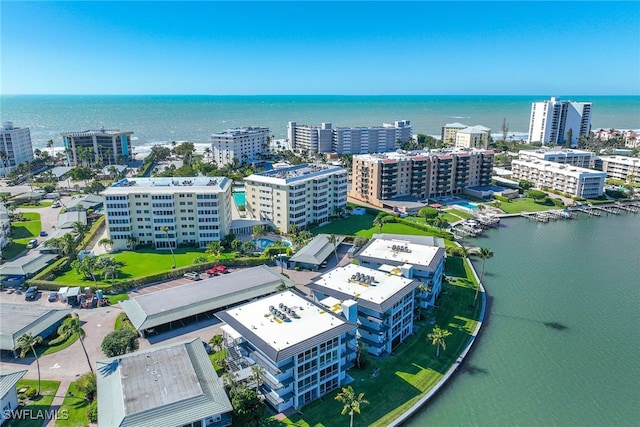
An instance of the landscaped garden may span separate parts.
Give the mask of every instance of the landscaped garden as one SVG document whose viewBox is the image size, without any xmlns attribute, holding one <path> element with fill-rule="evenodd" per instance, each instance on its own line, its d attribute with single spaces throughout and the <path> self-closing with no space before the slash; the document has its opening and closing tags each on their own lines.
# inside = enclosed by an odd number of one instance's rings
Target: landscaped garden
<svg viewBox="0 0 640 427">
<path fill-rule="evenodd" d="M 56 421 L 55 425 L 62 427 L 79 427 L 89 425 L 89 420 L 87 414 L 91 402 L 85 398 L 84 392 L 79 389 L 77 382 L 71 382 L 59 411 L 65 411 L 66 419 L 61 419 Z"/>
<path fill-rule="evenodd" d="M 19 392 L 18 396 L 24 410 L 30 411 L 29 414 L 33 414 L 32 419 L 14 419 L 7 422 L 7 427 L 42 427 L 44 418 L 34 419 L 37 414 L 44 414 L 49 411 L 55 395 L 60 385 L 59 381 L 40 380 L 40 395 L 36 396 L 34 392 L 38 389 L 38 380 L 30 380 L 22 379 L 16 384 L 16 388 Z M 34 395 L 29 398 L 28 395 Z"/>
<path fill-rule="evenodd" d="M 383 359 L 378 359 L 371 356 L 366 357 L 366 366 L 362 369 L 351 369 L 348 374 L 355 379 L 351 384 L 356 394 L 363 393 L 369 404 L 361 406 L 361 414 L 355 414 L 356 425 L 385 426 L 405 412 L 436 384 L 456 361 L 457 357 L 467 345 L 479 318 L 481 307 L 480 295 L 474 306 L 474 296 L 476 283 L 466 262 L 460 257 L 448 257 L 446 265 L 447 283 L 443 283 L 443 291 L 437 302 L 438 308 L 431 312 L 424 312 L 421 320 L 416 321 L 414 335 L 394 350 L 394 354 Z M 303 408 L 301 414 L 296 414 L 282 421 L 283 425 L 300 426 L 327 426 L 346 425 L 348 418 L 340 414 L 344 404 L 334 400 L 339 391 L 335 391 Z M 440 352 L 440 357 L 435 357 L 436 349 L 427 337 L 436 325 L 452 333 L 446 340 L 446 350 Z"/>
<path fill-rule="evenodd" d="M 38 237 L 41 230 L 40 213 L 26 212 L 25 213 L 21 213 L 23 221 L 14 221 L 11 225 L 11 234 L 12 242 L 1 252 L 3 252 L 2 256 L 4 260 L 10 260 L 24 252 L 29 241 Z"/>
</svg>

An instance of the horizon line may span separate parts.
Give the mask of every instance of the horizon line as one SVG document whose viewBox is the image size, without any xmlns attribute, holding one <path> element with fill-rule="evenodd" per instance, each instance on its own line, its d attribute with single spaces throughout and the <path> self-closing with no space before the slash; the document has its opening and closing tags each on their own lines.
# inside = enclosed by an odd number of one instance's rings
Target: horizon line
<svg viewBox="0 0 640 427">
<path fill-rule="evenodd" d="M 509 94 L 461 94 L 427 93 L 411 94 L 393 93 L 387 94 L 383 93 L 377 94 L 340 94 L 342 93 L 328 94 L 300 93 L 292 94 L 265 93 L 245 94 L 219 94 L 197 93 L 116 93 L 112 94 L 102 93 L 2 93 L 0 96 L 4 97 L 17 96 L 229 96 L 233 97 L 254 96 L 310 96 L 327 97 L 331 96 L 354 97 L 358 96 L 363 97 L 404 96 L 473 96 L 481 97 L 498 96 L 520 96 L 551 97 L 562 98 L 568 96 L 610 96 L 633 97 L 640 97 L 640 93 L 636 94 L 615 94 L 590 93 L 562 95 L 536 94 L 535 93 Z"/>
</svg>

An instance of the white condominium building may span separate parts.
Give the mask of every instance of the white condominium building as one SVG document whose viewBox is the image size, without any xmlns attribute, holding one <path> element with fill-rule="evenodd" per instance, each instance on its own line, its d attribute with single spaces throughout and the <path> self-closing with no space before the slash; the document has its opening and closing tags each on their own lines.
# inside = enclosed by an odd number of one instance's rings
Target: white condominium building
<svg viewBox="0 0 640 427">
<path fill-rule="evenodd" d="M 181 245 L 191 245 L 203 248 L 213 241 L 221 240 L 229 231 L 231 220 L 231 180 L 225 177 L 202 177 L 174 178 L 130 178 L 119 181 L 104 191 L 106 216 L 109 237 L 114 241 L 114 249 L 118 250 L 130 247 L 132 238 L 140 245 L 161 249 L 175 248 Z"/>
<path fill-rule="evenodd" d="M 398 148 L 398 142 L 407 142 L 412 136 L 412 128 L 409 120 L 394 121 L 394 123 L 371 127 L 341 127 L 333 128 L 331 123 L 324 123 L 320 126 L 298 125 L 294 122 L 288 122 L 288 137 L 293 149 L 300 151 L 305 150 L 311 152 L 334 152 L 338 154 L 354 154 L 391 151 Z"/>
<path fill-rule="evenodd" d="M 592 104 L 593 103 L 587 102 L 560 101 L 553 97 L 549 100 L 532 103 L 528 139 L 528 143 L 537 142 L 545 144 L 568 145 L 575 147 L 580 136 L 586 136 L 590 133 Z M 567 141 L 569 134 L 572 141 Z"/>
<path fill-rule="evenodd" d="M 594 152 L 584 150 L 572 149 L 550 149 L 542 148 L 538 150 L 520 150 L 518 154 L 519 159 L 526 160 L 543 160 L 591 169 L 595 169 L 596 158 L 597 158 Z"/>
<path fill-rule="evenodd" d="M 73 132 L 61 133 L 67 154 L 67 158 L 70 165 L 76 166 L 85 163 L 92 164 L 100 159 L 103 164 L 121 164 L 125 163 L 132 158 L 132 146 L 131 139 L 132 131 L 121 131 L 118 129 L 106 129 L 102 128 L 98 130 L 88 130 L 80 132 Z"/>
<path fill-rule="evenodd" d="M 11 233 L 11 223 L 9 214 L 8 210 L 4 204 L 0 204 L 0 251 L 8 244 Z"/>
<path fill-rule="evenodd" d="M 5 176 L 19 164 L 28 161 L 32 161 L 34 157 L 30 132 L 30 128 L 22 128 L 14 127 L 12 122 L 5 122 L 0 130 L 1 134 L 0 149 L 4 154 L 0 158 L 0 176 Z"/>
<path fill-rule="evenodd" d="M 586 198 L 596 198 L 603 194 L 605 180 L 607 176 L 606 173 L 584 168 L 542 160 L 525 160 L 517 159 L 512 161 L 512 175 L 514 180 L 527 180 L 533 182 L 539 189 L 544 187 L 563 192 L 574 196 Z"/>
<path fill-rule="evenodd" d="M 394 207 L 384 202 L 408 196 L 421 199 L 444 196 L 462 192 L 466 187 L 490 185 L 491 181 L 494 152 L 490 150 L 477 150 L 456 149 L 425 152 L 391 152 L 375 154 L 357 155 L 353 157 L 351 190 L 349 196 L 355 199 L 367 202 L 379 207 Z"/>
<path fill-rule="evenodd" d="M 328 311 L 344 311 L 344 302 L 355 301 L 354 307 L 357 314 L 358 331 L 369 352 L 377 356 L 385 352 L 390 354 L 394 348 L 413 333 L 413 322 L 418 294 L 417 289 L 420 284 L 417 280 L 354 264 L 349 264 L 342 267 L 335 268 L 307 286 L 313 291 L 314 300 L 326 307 Z"/>
<path fill-rule="evenodd" d="M 601 170 L 606 173 L 608 177 L 622 180 L 630 182 L 640 183 L 640 158 L 623 156 L 600 156 L 598 163 L 602 164 Z"/>
<path fill-rule="evenodd" d="M 347 172 L 344 168 L 323 164 L 304 164 L 252 174 L 244 179 L 245 183 L 246 209 L 247 213 L 256 219 L 270 222 L 273 226 L 282 232 L 289 232 L 290 227 L 294 224 L 302 228 L 310 224 L 318 224 L 326 222 L 332 217 L 346 208 L 347 196 Z"/>
<path fill-rule="evenodd" d="M 212 152 L 213 159 L 219 166 L 223 166 L 232 163 L 233 159 L 237 159 L 239 163 L 250 163 L 255 160 L 259 159 L 260 155 L 268 153 L 269 147 L 269 128 L 259 127 L 248 127 L 244 128 L 239 128 L 229 129 L 222 132 L 211 134 Z"/>
<path fill-rule="evenodd" d="M 457 131 L 455 135 L 455 147 L 460 148 L 470 148 L 487 149 L 489 141 L 491 137 L 491 129 L 480 125 L 476 125 L 474 126 L 466 127 Z"/>
<path fill-rule="evenodd" d="M 237 372 L 240 378 L 250 377 L 254 365 L 261 367 L 260 391 L 269 405 L 278 413 L 290 408 L 299 408 L 352 381 L 345 371 L 355 363 L 357 346 L 356 335 L 357 328 L 355 310 L 349 311 L 349 304 L 344 305 L 346 314 L 352 314 L 351 319 L 310 301 L 291 291 L 286 291 L 251 302 L 216 314 L 225 324 L 221 327 L 227 352 L 226 360 L 231 369 Z"/>
</svg>

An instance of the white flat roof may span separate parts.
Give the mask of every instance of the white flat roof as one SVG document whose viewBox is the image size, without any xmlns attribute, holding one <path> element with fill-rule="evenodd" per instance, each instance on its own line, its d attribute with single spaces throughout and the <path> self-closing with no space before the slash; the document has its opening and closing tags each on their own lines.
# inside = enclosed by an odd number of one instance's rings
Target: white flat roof
<svg viewBox="0 0 640 427">
<path fill-rule="evenodd" d="M 355 300 L 360 304 L 364 300 L 376 305 L 381 305 L 395 295 L 407 288 L 415 280 L 354 264 L 349 264 L 343 267 L 339 267 L 321 276 L 313 285 L 313 289 L 317 289 L 320 287 L 330 290 L 337 295 L 342 295 Z M 371 282 L 363 280 L 356 280 L 358 272 L 362 276 L 374 277 Z"/>
<path fill-rule="evenodd" d="M 340 167 L 326 164 L 315 163 L 313 164 L 304 164 L 293 166 L 269 170 L 248 176 L 244 180 L 251 183 L 256 182 L 268 183 L 281 185 L 302 182 L 312 179 L 337 173 L 342 173 L 347 174 L 346 170 Z"/>
<path fill-rule="evenodd" d="M 228 315 L 258 336 L 270 347 L 277 352 L 311 339 L 340 325 L 347 324 L 346 321 L 330 314 L 325 310 L 296 294 L 289 291 L 265 297 L 253 302 L 225 311 Z M 293 316 L 287 315 L 288 320 L 282 320 L 270 313 L 270 306 L 283 312 L 282 304 L 295 312 Z"/>
<path fill-rule="evenodd" d="M 570 165 L 566 164 L 543 160 L 521 159 L 512 159 L 512 165 L 515 164 L 525 165 L 535 169 L 558 173 L 579 178 L 582 175 L 601 176 L 606 178 L 607 174 L 604 172 Z"/>
<path fill-rule="evenodd" d="M 224 192 L 231 184 L 231 179 L 224 177 L 162 177 L 158 178 L 126 178 L 115 183 L 104 191 L 102 195 L 118 194 L 141 193 L 195 193 L 193 192 L 201 193 Z"/>
<path fill-rule="evenodd" d="M 435 246 L 429 246 L 412 243 L 408 241 L 399 239 L 381 239 L 377 238 L 369 243 L 357 256 L 365 258 L 365 257 L 392 261 L 395 263 L 400 262 L 415 265 L 429 267 L 437 253 L 439 248 Z"/>
<path fill-rule="evenodd" d="M 640 159 L 632 157 L 622 156 L 601 156 L 600 158 L 603 162 L 621 164 L 629 166 L 640 166 Z"/>
</svg>

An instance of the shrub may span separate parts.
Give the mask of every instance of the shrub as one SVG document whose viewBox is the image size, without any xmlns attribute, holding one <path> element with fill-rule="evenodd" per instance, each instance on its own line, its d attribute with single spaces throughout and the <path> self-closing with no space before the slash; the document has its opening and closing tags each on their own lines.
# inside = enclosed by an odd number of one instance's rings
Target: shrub
<svg viewBox="0 0 640 427">
<path fill-rule="evenodd" d="M 64 257 L 57 260 L 53 263 L 34 276 L 32 280 L 45 280 L 45 281 L 53 279 L 57 275 L 67 270 L 68 268 L 68 257 Z"/>
<path fill-rule="evenodd" d="M 98 417 L 98 410 L 97 401 L 93 401 L 89 406 L 87 412 L 87 417 L 91 423 L 97 423 Z"/>
<path fill-rule="evenodd" d="M 109 333 L 103 340 L 101 347 L 106 357 L 113 357 L 125 354 L 134 351 L 138 349 L 138 333 L 128 328 L 122 328 Z"/>
<path fill-rule="evenodd" d="M 507 198 L 508 197 L 497 195 L 492 196 L 497 200 L 503 202 L 507 202 L 507 203 L 511 201 L 511 199 Z"/>
<path fill-rule="evenodd" d="M 37 389 L 33 387 L 29 387 L 24 393 L 24 396 L 27 398 L 32 398 L 36 396 L 37 394 Z"/>
<path fill-rule="evenodd" d="M 76 383 L 78 389 L 84 394 L 86 401 L 93 401 L 96 395 L 97 391 L 97 383 L 96 374 L 92 372 L 88 372 L 79 377 Z"/>
<path fill-rule="evenodd" d="M 436 237 L 440 237 L 449 240 L 453 240 L 453 234 L 446 231 L 441 230 L 425 225 L 421 224 L 402 218 L 397 218 L 396 221 L 397 222 L 428 233 L 428 234 Z"/>
</svg>

